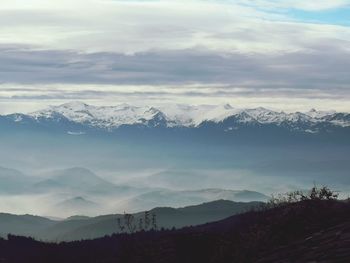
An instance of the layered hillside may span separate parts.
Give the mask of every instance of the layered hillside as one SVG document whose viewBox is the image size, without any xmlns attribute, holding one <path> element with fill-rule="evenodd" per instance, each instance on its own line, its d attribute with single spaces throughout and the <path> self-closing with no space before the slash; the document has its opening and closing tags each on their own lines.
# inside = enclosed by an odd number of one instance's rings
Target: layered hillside
<svg viewBox="0 0 350 263">
<path fill-rule="evenodd" d="M 240 215 L 234 216 L 219 222 L 174 231 L 142 232 L 131 235 L 117 235 L 89 241 L 55 244 L 47 244 L 35 241 L 31 239 L 9 236 L 9 240 L 0 240 L 0 257 L 3 262 L 108 262 L 174 262 L 267 262 L 271 263 L 284 262 L 350 262 L 350 224 L 350 202 L 309 200 L 261 211 L 253 211 Z"/>
</svg>

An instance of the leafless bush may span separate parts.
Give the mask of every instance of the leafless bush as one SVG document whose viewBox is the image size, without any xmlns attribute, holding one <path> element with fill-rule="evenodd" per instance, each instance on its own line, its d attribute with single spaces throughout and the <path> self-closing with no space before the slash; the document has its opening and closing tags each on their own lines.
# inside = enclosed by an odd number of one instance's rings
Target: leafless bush
<svg viewBox="0 0 350 263">
<path fill-rule="evenodd" d="M 305 192 L 298 190 L 290 192 L 284 194 L 272 195 L 271 199 L 267 202 L 266 207 L 269 208 L 277 207 L 282 206 L 288 204 L 295 203 L 303 201 L 312 200 L 314 201 L 319 200 L 337 200 L 339 195 L 338 193 L 332 190 L 326 186 L 323 186 L 319 188 L 315 185 L 310 189 L 312 190 Z"/>
</svg>

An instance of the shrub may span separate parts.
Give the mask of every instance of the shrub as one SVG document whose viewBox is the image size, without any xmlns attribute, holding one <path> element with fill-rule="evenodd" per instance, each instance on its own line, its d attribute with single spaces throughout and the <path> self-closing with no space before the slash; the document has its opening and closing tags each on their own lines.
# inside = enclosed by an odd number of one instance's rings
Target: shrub
<svg viewBox="0 0 350 263">
<path fill-rule="evenodd" d="M 315 184 L 311 189 L 310 191 L 304 192 L 299 190 L 290 192 L 283 194 L 279 194 L 276 196 L 272 195 L 271 199 L 266 204 L 267 208 L 279 207 L 280 206 L 288 204 L 293 203 L 310 200 L 316 201 L 327 200 L 337 200 L 338 198 L 338 193 L 329 189 L 327 186 L 323 186 L 319 189 Z"/>
</svg>

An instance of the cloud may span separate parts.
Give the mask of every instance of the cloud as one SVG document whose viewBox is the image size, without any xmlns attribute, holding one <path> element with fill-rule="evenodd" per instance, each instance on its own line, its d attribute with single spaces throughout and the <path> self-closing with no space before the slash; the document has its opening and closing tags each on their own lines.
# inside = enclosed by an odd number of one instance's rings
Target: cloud
<svg viewBox="0 0 350 263">
<path fill-rule="evenodd" d="M 347 70 L 350 66 L 350 52 L 343 42 L 325 42 L 308 47 L 309 51 L 259 54 L 229 53 L 224 54 L 202 49 L 200 50 L 193 49 L 170 51 L 155 51 L 143 52 L 130 55 L 109 52 L 97 53 L 82 53 L 73 51 L 51 50 L 33 50 L 24 46 L 0 48 L 0 77 L 3 82 L 0 86 L 0 101 L 49 101 L 53 103 L 71 100 L 80 100 L 111 104 L 118 102 L 145 103 L 173 102 L 206 103 L 231 101 L 242 104 L 261 104 L 286 108 L 282 105 L 295 99 L 295 104 L 291 108 L 326 106 L 343 110 L 349 110 L 350 92 L 348 85 L 350 78 Z"/>
<path fill-rule="evenodd" d="M 87 54 L 71 51 L 47 50 L 33 50 L 22 47 L 9 49 L 6 47 L 0 48 L 0 78 L 5 83 L 40 84 L 53 84 L 57 83 L 76 84 L 143 85 L 178 85 L 199 83 L 204 84 L 221 84 L 248 89 L 278 88 L 283 89 L 317 89 L 321 90 L 334 89 L 347 89 L 350 78 L 347 70 L 350 66 L 350 51 L 346 47 L 347 43 L 325 42 L 308 47 L 310 51 L 287 52 L 274 54 L 217 53 L 210 50 L 197 50 L 191 49 L 172 51 L 155 51 L 143 52 L 130 55 L 108 52 Z"/>
<path fill-rule="evenodd" d="M 350 66 L 350 28 L 346 26 L 310 23 L 288 16 L 290 10 L 304 10 L 308 12 L 318 12 L 348 7 L 348 1 L 334 0 L 307 1 L 225 0 L 181 0 L 177 1 L 161 0 L 146 1 L 96 0 L 43 0 L 19 1 L 2 0 L 0 8 L 0 81 L 0 100 L 5 101 L 52 101 L 80 99 L 87 100 L 104 100 L 108 97 L 118 100 L 157 101 L 156 99 L 197 102 L 206 102 L 213 100 L 234 99 L 243 103 L 267 102 L 279 98 L 279 105 L 286 98 L 299 99 L 298 105 L 302 105 L 306 99 L 315 103 L 328 100 L 327 105 L 333 105 L 336 100 L 349 100 L 349 88 L 350 78 L 347 70 Z"/>
<path fill-rule="evenodd" d="M 258 8 L 275 9 L 281 8 L 286 9 L 296 9 L 315 12 L 318 11 L 348 7 L 350 6 L 350 2 L 347 0 L 322 0 L 314 1 L 292 0 L 251 0 L 247 1 L 247 0 L 240 1 L 240 3 L 244 4 Z M 231 2 L 237 2 L 236 0 Z"/>
<path fill-rule="evenodd" d="M 204 48 L 219 52 L 229 52 L 233 51 L 263 53 L 269 52 L 298 50 L 303 49 L 306 44 L 319 41 L 325 38 L 350 40 L 350 29 L 346 27 L 305 23 L 292 19 L 284 10 L 292 8 L 321 9 L 332 7 L 342 6 L 343 1 L 317 1 L 317 5 L 302 1 L 210 1 L 190 0 L 168 1 L 164 0 L 154 1 L 119 1 L 103 0 L 47 1 L 41 0 L 29 1 L 14 1 L 3 0 L 0 9 L 0 43 L 36 45 L 45 49 L 62 49 L 77 50 L 83 52 L 114 52 L 130 54 L 155 50 L 178 50 L 196 48 Z"/>
</svg>

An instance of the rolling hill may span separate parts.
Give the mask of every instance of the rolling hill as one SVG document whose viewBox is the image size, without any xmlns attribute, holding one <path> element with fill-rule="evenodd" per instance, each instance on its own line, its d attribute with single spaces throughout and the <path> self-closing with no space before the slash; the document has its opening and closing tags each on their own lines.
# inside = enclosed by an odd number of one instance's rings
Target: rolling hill
<svg viewBox="0 0 350 263">
<path fill-rule="evenodd" d="M 144 208 L 148 209 L 153 207 L 164 206 L 176 207 L 187 206 L 199 203 L 209 202 L 222 199 L 237 202 L 246 202 L 259 201 L 263 202 L 267 201 L 269 197 L 261 193 L 253 191 L 243 190 L 229 190 L 214 188 L 209 189 L 189 190 L 185 190 L 179 191 L 166 189 L 147 192 L 128 199 L 124 202 L 126 202 L 125 206 L 127 206 L 137 210 Z M 158 182 L 155 179 L 154 182 Z"/>
<path fill-rule="evenodd" d="M 32 225 L 27 223 L 22 216 L 8 215 L 12 217 L 13 226 L 9 229 L 6 225 L 0 225 L 0 231 L 4 234 L 10 233 L 20 235 L 31 236 L 45 240 L 49 240 L 53 241 L 60 240 L 69 240 L 92 239 L 115 233 L 119 231 L 117 224 L 117 218 L 123 218 L 124 216 L 120 214 L 106 215 L 95 217 L 71 217 L 62 221 L 53 221 L 48 219 L 37 217 L 31 217 L 32 221 Z M 169 229 L 174 227 L 178 228 L 186 226 L 203 224 L 204 223 L 220 220 L 233 215 L 244 212 L 260 205 L 262 203 L 256 202 L 243 203 L 221 200 L 182 208 L 175 208 L 165 207 L 155 208 L 149 211 L 150 215 L 156 214 L 157 220 L 157 224 L 159 228 L 165 228 Z M 135 224 L 138 224 L 139 219 L 144 217 L 144 212 L 134 213 Z M 0 223 L 3 220 L 0 216 Z"/>
<path fill-rule="evenodd" d="M 0 167 L 0 193 L 11 194 L 15 194 L 22 193 L 27 190 L 27 187 L 32 184 L 36 182 L 35 178 L 24 175 L 23 173 L 17 170 L 8 168 Z"/>
<path fill-rule="evenodd" d="M 9 233 L 26 236 L 30 236 L 36 233 L 39 233 L 45 229 L 57 223 L 56 221 L 46 218 L 37 216 L 27 215 L 14 215 L 10 214 L 0 213 L 0 236 L 5 236 Z"/>
</svg>

